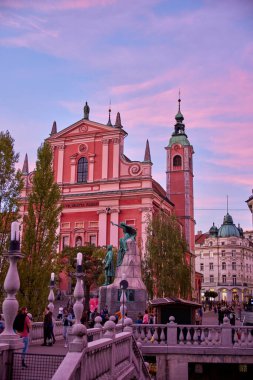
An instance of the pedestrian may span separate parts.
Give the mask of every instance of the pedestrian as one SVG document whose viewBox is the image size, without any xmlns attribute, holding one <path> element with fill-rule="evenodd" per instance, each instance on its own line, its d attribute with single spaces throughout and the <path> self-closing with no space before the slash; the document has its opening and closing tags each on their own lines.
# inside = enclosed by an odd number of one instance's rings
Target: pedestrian
<svg viewBox="0 0 253 380">
<path fill-rule="evenodd" d="M 143 317 L 143 324 L 148 324 L 149 322 L 149 317 L 148 310 L 145 310 L 145 313 Z"/>
<path fill-rule="evenodd" d="M 32 325 L 31 321 L 27 315 L 27 311 L 28 311 L 26 307 L 22 307 L 19 311 L 14 321 L 13 325 L 13 329 L 19 334 L 23 341 L 24 347 L 23 345 L 22 356 L 22 366 L 23 368 L 27 368 L 27 366 L 25 362 L 25 357 L 28 350 L 29 342 L 29 333 L 32 327 Z"/>
<path fill-rule="evenodd" d="M 63 331 L 64 343 L 64 347 L 67 348 L 68 346 L 68 337 L 69 329 L 72 325 L 72 313 L 66 309 L 64 310 L 63 319 Z"/>
<path fill-rule="evenodd" d="M 53 342 L 53 340 L 56 341 L 53 338 L 53 328 L 52 313 L 49 308 L 50 307 L 47 307 L 44 312 L 43 330 L 44 336 L 44 341 L 42 345 L 43 346 L 52 346 Z"/>
<path fill-rule="evenodd" d="M 57 320 L 58 318 L 58 320 L 62 320 L 63 316 L 63 307 L 61 304 L 58 310 Z"/>
</svg>

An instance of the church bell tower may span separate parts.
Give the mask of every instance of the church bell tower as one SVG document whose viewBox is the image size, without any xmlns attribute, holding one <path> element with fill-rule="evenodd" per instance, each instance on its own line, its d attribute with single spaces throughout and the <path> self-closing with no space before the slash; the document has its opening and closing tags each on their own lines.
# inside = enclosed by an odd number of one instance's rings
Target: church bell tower
<svg viewBox="0 0 253 380">
<path fill-rule="evenodd" d="M 185 132 L 185 127 L 183 114 L 181 112 L 180 106 L 181 100 L 179 95 L 178 104 L 178 114 L 175 116 L 176 122 L 173 133 L 166 148 L 167 154 L 167 170 L 166 174 L 167 184 L 166 183 L 167 196 L 175 205 L 175 212 L 177 217 L 183 226 L 185 238 L 188 244 L 189 253 L 194 253 L 194 227 L 195 223 L 194 218 L 194 207 L 193 184 L 193 162 L 192 158 L 194 151 L 189 141 Z"/>
</svg>

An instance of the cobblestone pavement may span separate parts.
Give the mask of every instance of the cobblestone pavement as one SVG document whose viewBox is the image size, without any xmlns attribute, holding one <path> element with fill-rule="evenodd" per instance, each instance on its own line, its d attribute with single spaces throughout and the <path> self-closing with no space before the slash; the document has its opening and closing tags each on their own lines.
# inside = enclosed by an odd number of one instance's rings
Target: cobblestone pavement
<svg viewBox="0 0 253 380">
<path fill-rule="evenodd" d="M 205 311 L 207 312 L 203 313 L 202 324 L 205 325 L 218 325 L 218 313 L 215 314 L 214 311 Z M 236 326 L 240 326 L 243 324 L 238 320 L 236 320 Z"/>
</svg>

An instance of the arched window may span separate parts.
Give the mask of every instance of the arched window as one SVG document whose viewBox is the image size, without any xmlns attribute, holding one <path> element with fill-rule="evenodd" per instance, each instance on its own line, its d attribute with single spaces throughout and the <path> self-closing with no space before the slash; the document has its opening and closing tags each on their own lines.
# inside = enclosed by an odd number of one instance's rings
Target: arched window
<svg viewBox="0 0 253 380">
<path fill-rule="evenodd" d="M 83 157 L 81 158 L 80 158 L 78 162 L 77 175 L 77 182 L 80 183 L 87 182 L 88 174 L 88 162 L 87 158 Z"/>
<path fill-rule="evenodd" d="M 173 165 L 174 167 L 178 167 L 182 165 L 182 161 L 181 156 L 177 155 L 175 157 L 174 155 L 173 161 Z"/>
</svg>

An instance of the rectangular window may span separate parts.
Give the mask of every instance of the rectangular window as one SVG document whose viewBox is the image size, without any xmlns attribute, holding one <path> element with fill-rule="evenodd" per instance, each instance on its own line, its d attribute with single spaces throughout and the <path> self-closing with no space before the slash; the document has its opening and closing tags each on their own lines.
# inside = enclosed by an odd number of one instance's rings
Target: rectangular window
<svg viewBox="0 0 253 380">
<path fill-rule="evenodd" d="M 202 262 L 200 265 L 200 271 L 203 271 L 204 269 L 204 264 Z"/>
<path fill-rule="evenodd" d="M 232 257 L 236 257 L 236 251 L 234 250 L 232 250 Z"/>
<path fill-rule="evenodd" d="M 213 264 L 214 263 L 209 263 L 209 269 L 212 270 L 214 269 Z"/>
<path fill-rule="evenodd" d="M 210 275 L 210 283 L 213 283 L 214 281 L 214 276 L 212 275 Z"/>
<path fill-rule="evenodd" d="M 84 222 L 75 222 L 75 228 L 83 228 L 84 226 Z"/>
<path fill-rule="evenodd" d="M 65 223 L 61 223 L 61 227 L 62 229 L 66 229 L 70 228 L 70 222 L 63 222 Z"/>
<path fill-rule="evenodd" d="M 222 262 L 222 270 L 226 270 L 226 263 L 224 262 Z"/>
<path fill-rule="evenodd" d="M 97 235 L 90 235 L 89 237 L 89 241 L 91 245 L 95 245 L 96 247 L 97 243 Z"/>
<path fill-rule="evenodd" d="M 226 275 L 222 275 L 222 282 L 225 283 L 226 283 Z"/>
<path fill-rule="evenodd" d="M 89 227 L 92 228 L 98 228 L 98 221 L 89 221 Z"/>
<path fill-rule="evenodd" d="M 225 250 L 223 250 L 221 252 L 223 258 L 225 255 Z"/>
<path fill-rule="evenodd" d="M 233 285 L 236 285 L 236 275 L 233 275 L 232 277 Z"/>
<path fill-rule="evenodd" d="M 236 270 L 236 262 L 232 262 L 232 270 Z"/>
<path fill-rule="evenodd" d="M 221 242 L 221 245 L 225 245 L 225 242 Z"/>
</svg>

